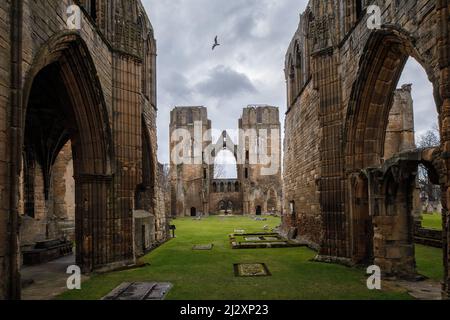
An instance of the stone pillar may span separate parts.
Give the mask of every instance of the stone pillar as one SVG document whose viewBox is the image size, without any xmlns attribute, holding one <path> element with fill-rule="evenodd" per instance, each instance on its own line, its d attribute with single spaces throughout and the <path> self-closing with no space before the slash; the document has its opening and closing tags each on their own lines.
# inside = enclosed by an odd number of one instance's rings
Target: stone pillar
<svg viewBox="0 0 450 320">
<path fill-rule="evenodd" d="M 414 223 L 411 209 L 413 204 L 413 192 L 415 189 L 415 177 L 413 174 L 416 165 L 414 162 L 410 165 L 403 166 L 403 165 L 391 167 L 386 173 L 373 171 L 370 180 L 371 213 L 373 214 L 374 240 L 374 264 L 380 267 L 383 273 L 389 276 L 410 277 L 414 277 L 416 273 L 414 243 Z"/>
<path fill-rule="evenodd" d="M 103 268 L 114 262 L 120 263 L 127 260 L 133 260 L 132 252 L 133 254 L 132 246 L 128 247 L 129 243 L 123 243 L 119 237 L 121 228 L 120 220 L 114 218 L 111 199 L 111 186 L 112 180 L 110 176 L 92 175 L 79 175 L 76 179 L 76 260 L 78 265 L 82 267 L 83 272 L 88 273 L 98 268 Z M 133 230 L 124 230 L 131 235 Z"/>
</svg>

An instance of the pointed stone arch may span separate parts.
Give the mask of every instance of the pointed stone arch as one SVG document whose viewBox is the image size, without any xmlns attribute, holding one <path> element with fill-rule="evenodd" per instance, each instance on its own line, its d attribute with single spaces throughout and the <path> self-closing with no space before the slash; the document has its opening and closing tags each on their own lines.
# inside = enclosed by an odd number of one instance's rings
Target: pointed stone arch
<svg viewBox="0 0 450 320">
<path fill-rule="evenodd" d="M 122 255 L 112 243 L 113 236 L 121 232 L 114 225 L 111 196 L 113 191 L 112 183 L 114 154 L 108 112 L 100 82 L 97 76 L 96 68 L 85 43 L 77 33 L 64 33 L 54 37 L 40 50 L 25 80 L 22 113 L 23 119 L 30 119 L 34 109 L 42 107 L 35 103 L 41 98 L 48 99 L 50 95 L 57 106 L 51 111 L 61 117 L 60 130 L 49 134 L 42 134 L 41 139 L 45 140 L 50 147 L 47 151 L 49 174 L 55 158 L 67 140 L 71 140 L 73 153 L 75 182 L 77 263 L 84 272 L 89 272 L 116 262 L 126 260 L 124 251 Z M 21 132 L 29 131 L 29 121 L 23 121 Z M 18 147 L 21 151 L 25 142 L 25 136 L 23 133 Z M 46 93 L 47 97 L 40 97 L 41 90 Z"/>
</svg>

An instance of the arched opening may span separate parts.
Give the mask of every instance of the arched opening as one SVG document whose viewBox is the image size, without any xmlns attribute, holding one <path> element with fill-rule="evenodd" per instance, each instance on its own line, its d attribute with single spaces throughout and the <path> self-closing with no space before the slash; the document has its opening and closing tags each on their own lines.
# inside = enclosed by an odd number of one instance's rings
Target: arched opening
<svg viewBox="0 0 450 320">
<path fill-rule="evenodd" d="M 97 1 L 95 0 L 91 0 L 90 3 L 90 15 L 93 19 L 95 22 L 97 18 Z"/>
<path fill-rule="evenodd" d="M 262 214 L 262 206 L 260 206 L 258 205 L 255 210 L 255 212 L 257 216 L 261 216 Z"/>
<path fill-rule="evenodd" d="M 410 39 L 402 32 L 395 30 L 381 30 L 373 33 L 364 50 L 357 79 L 354 84 L 347 112 L 347 118 L 345 126 L 346 143 L 345 148 L 347 178 L 351 185 L 348 193 L 350 206 L 346 209 L 352 222 L 351 236 L 353 240 L 352 258 L 357 261 L 363 261 L 370 256 L 369 248 L 373 248 L 373 262 L 382 268 L 383 273 L 401 276 L 413 276 L 415 272 L 415 261 L 413 217 L 413 192 L 418 163 L 400 162 L 402 153 L 416 151 L 414 140 L 414 126 L 405 118 L 412 117 L 412 112 L 399 108 L 409 103 L 405 97 L 411 94 L 411 88 L 408 84 L 396 89 L 409 57 L 415 58 L 425 70 L 426 77 L 431 82 L 429 95 L 434 97 L 435 104 L 429 107 L 428 112 L 440 109 L 441 102 L 432 67 L 420 55 Z M 374 234 L 369 233 L 360 238 L 363 228 L 370 220 L 373 224 Z M 366 182 L 360 180 L 359 173 L 367 169 L 370 183 L 367 191 Z M 401 123 L 401 128 L 393 130 L 390 120 L 397 125 Z M 372 219 L 368 218 L 364 211 L 369 211 Z"/>
<path fill-rule="evenodd" d="M 214 179 L 237 179 L 237 161 L 234 154 L 228 150 L 221 150 L 216 156 L 214 162 Z"/>
<path fill-rule="evenodd" d="M 194 207 L 192 207 L 190 211 L 191 217 L 196 217 L 197 215 L 197 209 Z"/>
<path fill-rule="evenodd" d="M 298 93 L 302 91 L 303 85 L 303 71 L 302 58 L 302 54 L 299 43 L 296 43 L 295 48 L 295 74 L 296 90 Z"/>
<path fill-rule="evenodd" d="M 226 213 L 228 214 L 232 214 L 234 209 L 234 206 L 232 201 L 228 201 L 227 204 L 227 208 Z"/>
<path fill-rule="evenodd" d="M 352 251 L 353 261 L 358 264 L 370 264 L 373 260 L 373 226 L 369 208 L 369 197 L 368 180 L 366 176 L 361 173 L 356 177 L 352 183 L 354 184 L 353 189 L 355 194 L 353 196 L 354 201 L 352 204 L 352 234 L 353 242 L 352 240 L 353 247 Z"/>
<path fill-rule="evenodd" d="M 355 0 L 355 7 L 356 19 L 358 20 L 362 18 L 363 12 L 363 0 Z"/>
<path fill-rule="evenodd" d="M 55 38 L 44 47 L 38 56 L 24 86 L 24 111 L 23 143 L 20 147 L 23 154 L 23 172 L 18 179 L 23 181 L 23 196 L 19 204 L 25 214 L 32 219 L 39 218 L 42 226 L 34 235 L 34 239 L 29 239 L 32 243 L 26 243 L 25 237 L 31 234 L 30 229 L 35 221 L 21 225 L 22 244 L 30 244 L 22 253 L 25 262 L 26 251 L 41 249 L 49 255 L 42 255 L 32 261 L 33 264 L 43 262 L 70 253 L 67 241 L 76 240 L 76 258 L 66 263 L 79 265 L 84 273 L 114 262 L 117 258 L 110 245 L 111 234 L 106 230 L 113 230 L 113 221 L 109 218 L 111 209 L 110 200 L 111 174 L 110 170 L 111 138 L 105 103 L 93 63 L 84 42 L 76 35 L 66 35 L 60 38 Z M 62 248 L 56 256 L 51 249 L 55 245 Z M 26 268 L 22 268 L 22 276 L 26 277 Z"/>
<path fill-rule="evenodd" d="M 142 180 L 141 184 L 137 188 L 135 198 L 135 209 L 140 210 L 144 210 L 153 213 L 154 203 L 155 173 L 156 167 L 154 161 L 151 142 L 150 135 L 147 125 L 143 117 L 142 120 L 141 128 L 142 146 Z"/>
</svg>

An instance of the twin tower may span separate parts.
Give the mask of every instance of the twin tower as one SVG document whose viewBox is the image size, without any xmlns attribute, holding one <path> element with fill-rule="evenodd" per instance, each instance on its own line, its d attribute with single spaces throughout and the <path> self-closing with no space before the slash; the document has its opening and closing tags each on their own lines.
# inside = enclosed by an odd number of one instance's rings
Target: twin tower
<svg viewBox="0 0 450 320">
<path fill-rule="evenodd" d="M 219 138 L 213 139 L 212 128 L 212 122 L 208 118 L 207 109 L 203 107 L 176 107 L 171 111 L 170 132 L 170 156 L 171 212 L 172 216 L 206 216 L 210 214 L 256 215 L 269 214 L 281 214 L 282 203 L 281 160 L 281 130 L 278 107 L 269 106 L 249 106 L 243 110 L 242 116 L 239 120 L 238 143 L 234 142 L 227 131 L 223 131 Z M 217 176 L 218 159 L 221 152 L 228 152 L 233 154 L 236 164 L 237 178 L 227 179 Z"/>
</svg>

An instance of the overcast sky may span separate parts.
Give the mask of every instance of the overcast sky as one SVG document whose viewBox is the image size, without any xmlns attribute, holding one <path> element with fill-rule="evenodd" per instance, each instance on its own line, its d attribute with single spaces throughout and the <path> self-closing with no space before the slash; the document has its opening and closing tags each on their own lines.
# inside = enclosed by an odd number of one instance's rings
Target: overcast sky
<svg viewBox="0 0 450 320">
<path fill-rule="evenodd" d="M 168 147 L 170 111 L 174 106 L 202 105 L 208 107 L 208 114 L 215 129 L 236 129 L 243 108 L 250 104 L 267 104 L 280 107 L 281 122 L 284 123 L 284 114 L 286 110 L 286 92 L 284 74 L 284 57 L 290 41 L 298 25 L 300 12 L 305 9 L 307 1 L 300 0 L 142 0 L 145 6 L 155 30 L 158 49 L 158 126 L 159 162 L 169 163 Z M 432 127 L 437 118 L 432 93 L 432 88 L 420 66 L 412 60 L 406 67 L 399 86 L 403 83 L 413 83 L 413 96 L 415 103 L 416 132 L 420 133 Z M 210 49 L 217 34 L 221 45 L 214 52 Z"/>
</svg>

